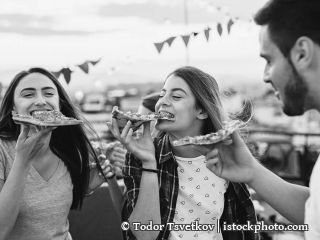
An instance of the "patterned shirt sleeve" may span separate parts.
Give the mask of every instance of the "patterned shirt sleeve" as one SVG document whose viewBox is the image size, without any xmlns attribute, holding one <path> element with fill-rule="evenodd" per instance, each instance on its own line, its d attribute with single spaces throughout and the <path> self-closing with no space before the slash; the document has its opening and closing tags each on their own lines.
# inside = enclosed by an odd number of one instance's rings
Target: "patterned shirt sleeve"
<svg viewBox="0 0 320 240">
<path fill-rule="evenodd" d="M 126 187 L 125 200 L 122 211 L 122 221 L 128 221 L 129 218 L 136 204 L 138 197 L 140 187 L 141 175 L 142 177 L 141 169 L 142 165 L 141 161 L 134 156 L 134 155 L 129 152 L 128 152 L 126 156 L 126 159 L 125 164 L 123 168 L 123 172 L 124 182 Z M 136 239 L 134 235 L 132 233 L 130 229 L 128 230 L 123 232 L 124 238 L 125 239 Z"/>
</svg>

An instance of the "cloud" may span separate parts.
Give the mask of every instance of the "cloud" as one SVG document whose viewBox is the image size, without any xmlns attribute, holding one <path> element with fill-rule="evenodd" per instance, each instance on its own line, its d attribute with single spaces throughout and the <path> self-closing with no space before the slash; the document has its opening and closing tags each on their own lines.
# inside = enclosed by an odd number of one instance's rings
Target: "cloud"
<svg viewBox="0 0 320 240">
<path fill-rule="evenodd" d="M 136 19 L 130 19 L 126 18 L 118 19 L 111 18 L 107 19 L 102 19 L 98 17 L 84 17 L 70 16 L 62 18 L 49 16 L 36 16 L 28 14 L 17 14 L 4 14 L 0 15 L 0 32 L 34 36 L 35 35 L 43 36 L 52 35 L 59 35 L 63 36 L 70 35 L 81 36 L 93 34 L 109 33 L 113 33 L 117 31 L 124 30 L 130 21 L 132 25 L 133 24 L 138 24 Z M 117 24 L 113 23 L 117 22 Z"/>
<path fill-rule="evenodd" d="M 159 4 L 156 2 L 149 1 L 138 4 L 128 4 L 124 5 L 120 4 L 111 4 L 99 6 L 97 9 L 98 14 L 104 17 L 125 16 L 129 16 L 145 18 L 153 21 L 156 23 L 162 23 L 169 22 L 172 24 L 180 24 L 185 22 L 184 5 L 182 4 L 169 5 Z M 197 5 L 193 5 L 188 8 L 188 21 L 194 24 L 201 23 L 207 23 L 214 22 L 222 18 L 222 14 L 213 14 L 203 9 Z"/>
</svg>

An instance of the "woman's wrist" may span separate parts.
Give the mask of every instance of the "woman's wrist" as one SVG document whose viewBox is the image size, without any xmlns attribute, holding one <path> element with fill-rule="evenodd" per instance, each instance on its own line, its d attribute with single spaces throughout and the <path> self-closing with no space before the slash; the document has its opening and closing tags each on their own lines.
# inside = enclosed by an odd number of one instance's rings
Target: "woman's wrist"
<svg viewBox="0 0 320 240">
<path fill-rule="evenodd" d="M 159 173 L 159 170 L 157 169 L 143 168 L 144 167 L 140 168 L 142 172 L 143 171 L 153 173 Z"/>
<path fill-rule="evenodd" d="M 142 164 L 142 168 L 148 169 L 152 169 L 156 170 L 157 169 L 157 165 L 155 159 L 153 162 L 149 162 L 145 163 Z"/>
<path fill-rule="evenodd" d="M 31 161 L 26 161 L 23 159 L 19 157 L 15 157 L 13 164 L 19 168 L 27 172 L 29 172 L 30 167 L 31 169 L 32 163 Z"/>
</svg>

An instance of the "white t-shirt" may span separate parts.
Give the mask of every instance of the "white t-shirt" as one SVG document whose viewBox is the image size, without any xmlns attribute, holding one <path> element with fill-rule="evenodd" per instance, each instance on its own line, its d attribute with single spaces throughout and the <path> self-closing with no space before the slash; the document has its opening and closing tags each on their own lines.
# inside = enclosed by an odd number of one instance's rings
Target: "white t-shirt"
<svg viewBox="0 0 320 240">
<path fill-rule="evenodd" d="M 320 216 L 320 161 L 320 157 L 319 157 L 313 169 L 310 181 L 310 196 L 306 202 L 305 211 L 305 222 L 309 227 L 309 231 L 305 231 L 305 239 L 308 240 L 319 240 L 320 238 L 320 222 L 319 224 Z"/>
<path fill-rule="evenodd" d="M 195 158 L 184 158 L 175 156 L 178 164 L 179 184 L 178 196 L 175 210 L 174 223 L 177 224 L 185 224 L 190 225 L 191 223 L 196 221 L 200 224 L 206 224 L 206 228 L 210 226 L 213 227 L 213 231 L 171 231 L 169 238 L 169 240 L 191 239 L 200 240 L 222 240 L 222 234 L 217 232 L 217 221 L 222 215 L 224 207 L 224 194 L 227 188 L 228 184 L 224 179 L 218 177 L 209 170 L 206 166 L 206 160 L 204 156 L 200 156 Z"/>
</svg>

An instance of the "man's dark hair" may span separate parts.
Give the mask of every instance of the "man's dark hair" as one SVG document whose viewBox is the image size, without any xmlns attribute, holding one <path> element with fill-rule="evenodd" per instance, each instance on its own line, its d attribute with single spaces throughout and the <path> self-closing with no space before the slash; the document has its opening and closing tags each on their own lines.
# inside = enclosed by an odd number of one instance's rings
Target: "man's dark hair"
<svg viewBox="0 0 320 240">
<path fill-rule="evenodd" d="M 291 49 L 299 37 L 304 36 L 308 37 L 313 40 L 316 44 L 320 45 L 320 26 L 319 22 L 320 16 L 320 0 L 271 0 L 254 16 L 254 21 L 259 25 L 267 25 L 269 30 L 271 40 L 276 44 L 284 56 L 288 57 Z"/>
</svg>

